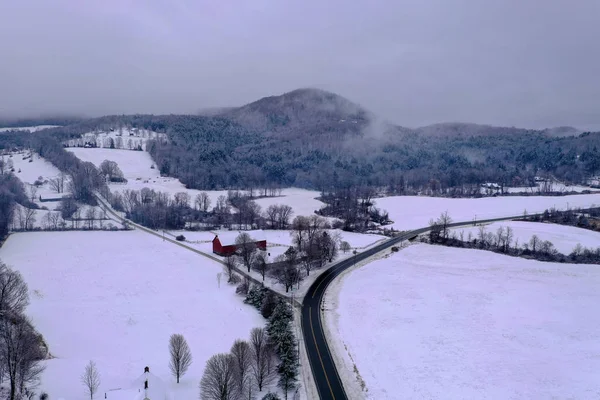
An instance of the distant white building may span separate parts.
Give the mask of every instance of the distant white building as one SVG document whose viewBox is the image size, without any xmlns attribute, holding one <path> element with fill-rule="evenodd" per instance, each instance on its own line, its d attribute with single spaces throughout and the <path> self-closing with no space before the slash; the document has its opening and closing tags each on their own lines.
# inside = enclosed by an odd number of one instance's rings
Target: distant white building
<svg viewBox="0 0 600 400">
<path fill-rule="evenodd" d="M 146 367 L 143 374 L 135 380 L 129 388 L 117 389 L 105 392 L 105 399 L 110 400 L 170 400 L 167 394 L 166 386 L 162 380 L 149 372 L 149 367 Z"/>
</svg>

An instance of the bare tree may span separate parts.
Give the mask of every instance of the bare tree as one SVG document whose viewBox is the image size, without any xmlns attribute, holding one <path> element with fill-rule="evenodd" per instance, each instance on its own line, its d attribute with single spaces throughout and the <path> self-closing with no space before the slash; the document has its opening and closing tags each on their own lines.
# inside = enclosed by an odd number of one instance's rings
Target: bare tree
<svg viewBox="0 0 600 400">
<path fill-rule="evenodd" d="M 118 165 L 115 161 L 105 160 L 100 164 L 99 169 L 101 173 L 108 177 L 109 181 L 118 180 L 123 180 L 123 174 Z"/>
<path fill-rule="evenodd" d="M 258 252 L 258 253 L 254 258 L 252 263 L 252 267 L 255 271 L 259 272 L 261 275 L 263 282 L 268 268 L 268 265 L 264 255 L 260 253 L 262 253 L 263 252 Z"/>
<path fill-rule="evenodd" d="M 258 387 L 259 391 L 262 391 L 264 386 L 269 384 L 273 378 L 273 372 L 271 368 L 272 362 L 271 360 L 273 356 L 272 349 L 268 344 L 268 336 L 265 328 L 255 328 L 251 330 L 250 339 L 250 343 L 252 355 L 251 366 L 252 375 Z"/>
<path fill-rule="evenodd" d="M 179 192 L 174 195 L 174 201 L 176 206 L 180 208 L 182 208 L 189 207 L 190 199 L 190 195 L 186 192 Z"/>
<path fill-rule="evenodd" d="M 281 205 L 279 209 L 278 219 L 277 224 L 278 222 L 278 228 L 281 229 L 287 229 L 289 224 L 290 219 L 293 214 L 293 210 L 291 206 L 287 205 Z"/>
<path fill-rule="evenodd" d="M 28 288 L 19 271 L 13 270 L 8 266 L 0 261 L 0 311 L 5 312 L 22 313 L 29 303 Z"/>
<path fill-rule="evenodd" d="M 251 268 L 254 255 L 256 251 L 257 247 L 255 242 L 248 233 L 242 231 L 237 237 L 235 241 L 237 251 L 243 263 L 246 267 L 249 273 Z"/>
<path fill-rule="evenodd" d="M 209 195 L 205 192 L 201 192 L 196 196 L 195 200 L 195 204 L 196 206 L 200 211 L 207 212 L 211 204 L 211 201 Z"/>
<path fill-rule="evenodd" d="M 85 216 L 88 225 L 88 229 L 92 230 L 94 228 L 94 224 L 97 215 L 96 210 L 94 207 L 89 207 L 86 211 Z"/>
<path fill-rule="evenodd" d="M 207 362 L 203 376 L 200 383 L 200 398 L 203 400 L 236 400 L 238 397 L 237 381 L 235 375 L 235 361 L 232 355 L 224 353 L 220 353 L 211 357 Z"/>
<path fill-rule="evenodd" d="M 29 185 L 29 192 L 31 201 L 33 202 L 36 200 L 38 191 L 38 187 L 34 185 Z"/>
<path fill-rule="evenodd" d="M 438 224 L 440 225 L 441 229 L 441 234 L 444 239 L 447 239 L 449 235 L 449 226 L 452 222 L 452 220 L 447 211 L 445 211 L 445 212 L 441 214 L 438 220 Z"/>
<path fill-rule="evenodd" d="M 279 205 L 270 205 L 266 208 L 265 213 L 265 218 L 267 221 L 271 229 L 276 229 L 278 225 L 279 209 Z"/>
<path fill-rule="evenodd" d="M 49 186 L 58 193 L 63 193 L 64 191 L 66 176 L 65 174 L 61 172 L 58 176 L 49 180 Z"/>
<path fill-rule="evenodd" d="M 233 256 L 227 256 L 226 258 L 225 256 L 224 266 L 228 279 L 228 283 L 230 283 L 234 281 L 234 274 L 236 263 L 235 257 Z"/>
<path fill-rule="evenodd" d="M 36 220 L 35 217 L 37 213 L 37 210 L 32 208 L 23 208 L 24 222 L 24 228 L 25 230 L 29 230 L 33 229 Z"/>
<path fill-rule="evenodd" d="M 533 235 L 530 239 L 529 244 L 533 253 L 536 253 L 540 244 L 540 240 L 538 236 L 537 235 Z"/>
<path fill-rule="evenodd" d="M 9 379 L 9 400 L 16 400 L 19 392 L 24 393 L 28 385 L 35 386 L 39 381 L 40 376 L 44 369 L 40 362 L 44 356 L 40 346 L 40 341 L 34 330 L 33 326 L 29 320 L 19 314 L 6 315 L 0 319 L 0 358 L 3 362 L 5 367 L 5 372 Z"/>
<path fill-rule="evenodd" d="M 298 254 L 294 247 L 290 247 L 283 255 L 276 257 L 276 267 L 272 269 L 272 275 L 277 281 L 279 283 L 285 285 L 286 293 L 297 283 L 299 284 L 302 279 L 301 270 L 299 269 Z"/>
<path fill-rule="evenodd" d="M 352 249 L 351 248 L 350 244 L 346 241 L 342 241 L 340 244 L 340 248 L 344 253 L 348 253 L 346 252 Z"/>
<path fill-rule="evenodd" d="M 252 359 L 250 345 L 245 341 L 237 339 L 233 344 L 231 350 L 231 354 L 234 360 L 234 368 L 236 380 L 236 385 L 240 394 L 243 393 L 249 384 L 249 371 Z"/>
<path fill-rule="evenodd" d="M 169 346 L 170 356 L 170 362 L 169 366 L 172 374 L 176 377 L 177 383 L 179 383 L 180 377 L 184 375 L 187 371 L 192 362 L 192 355 L 188 345 L 182 334 L 173 334 L 170 338 Z"/>
<path fill-rule="evenodd" d="M 98 370 L 94 361 L 89 361 L 85 368 L 85 370 L 81 377 L 81 380 L 85 388 L 88 395 L 89 395 L 92 400 L 99 387 L 100 383 L 100 375 Z"/>
</svg>

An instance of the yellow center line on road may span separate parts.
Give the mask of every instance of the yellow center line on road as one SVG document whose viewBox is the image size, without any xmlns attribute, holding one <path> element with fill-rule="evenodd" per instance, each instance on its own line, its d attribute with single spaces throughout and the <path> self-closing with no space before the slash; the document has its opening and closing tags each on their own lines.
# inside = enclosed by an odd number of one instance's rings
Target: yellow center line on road
<svg viewBox="0 0 600 400">
<path fill-rule="evenodd" d="M 326 370 L 325 369 L 324 364 L 322 360 L 314 331 L 311 312 L 313 307 L 309 307 L 309 321 L 315 347 L 317 351 L 317 355 L 318 355 L 325 378 L 331 394 L 333 400 L 335 400 L 335 396 L 331 387 Z"/>
</svg>

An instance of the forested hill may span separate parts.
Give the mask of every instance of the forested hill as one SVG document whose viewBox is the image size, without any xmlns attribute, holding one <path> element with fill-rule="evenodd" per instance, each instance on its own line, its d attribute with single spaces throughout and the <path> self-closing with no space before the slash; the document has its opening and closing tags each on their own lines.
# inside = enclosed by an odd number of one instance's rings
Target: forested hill
<svg viewBox="0 0 600 400">
<path fill-rule="evenodd" d="M 490 182 L 508 185 L 517 185 L 532 182 L 535 175 L 550 174 L 559 179 L 579 184 L 591 175 L 600 174 L 600 133 L 580 133 L 573 129 L 534 130 L 455 123 L 440 124 L 414 129 L 405 128 L 381 121 L 364 108 L 332 93 L 314 89 L 301 89 L 279 96 L 267 97 L 241 107 L 227 109 L 207 115 L 142 115 L 102 117 L 50 130 L 61 139 L 96 129 L 126 125 L 167 133 L 168 142 L 150 142 L 148 149 L 162 173 L 180 178 L 188 187 L 205 189 L 242 188 L 267 185 L 294 186 L 322 189 L 368 185 L 384 187 L 395 193 L 406 193 Z"/>
</svg>

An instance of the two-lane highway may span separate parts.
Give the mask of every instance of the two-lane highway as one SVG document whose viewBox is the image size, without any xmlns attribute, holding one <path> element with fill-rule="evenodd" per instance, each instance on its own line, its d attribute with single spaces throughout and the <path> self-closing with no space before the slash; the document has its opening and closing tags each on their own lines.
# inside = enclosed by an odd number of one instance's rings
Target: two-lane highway
<svg viewBox="0 0 600 400">
<path fill-rule="evenodd" d="M 328 285 L 338 276 L 353 265 L 370 257 L 405 240 L 411 239 L 430 230 L 430 226 L 407 232 L 386 241 L 372 248 L 341 261 L 333 265 L 319 276 L 308 290 L 303 302 L 301 320 L 303 334 L 310 365 L 318 392 L 321 399 L 343 400 L 348 399 L 325 337 L 321 319 L 322 303 Z M 476 221 L 477 224 L 518 219 L 523 216 L 509 217 L 489 219 Z M 472 225 L 474 221 L 450 223 L 448 227 L 455 227 Z"/>
</svg>

